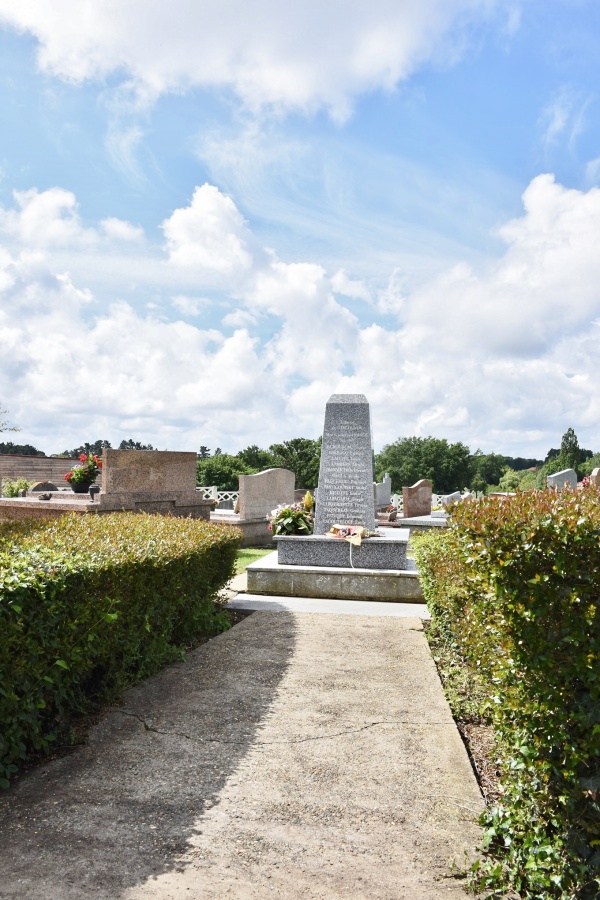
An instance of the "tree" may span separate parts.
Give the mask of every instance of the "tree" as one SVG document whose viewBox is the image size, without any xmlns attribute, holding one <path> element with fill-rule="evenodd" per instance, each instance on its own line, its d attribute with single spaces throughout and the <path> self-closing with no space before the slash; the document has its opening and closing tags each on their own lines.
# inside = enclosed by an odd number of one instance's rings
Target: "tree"
<svg viewBox="0 0 600 900">
<path fill-rule="evenodd" d="M 209 457 L 210 457 L 210 449 L 203 445 L 199 447 L 199 450 L 196 456 L 200 459 L 205 459 Z"/>
<path fill-rule="evenodd" d="M 507 465 L 505 457 L 494 453 L 484 454 L 478 449 L 471 458 L 472 474 L 470 485 L 472 490 L 477 491 L 485 491 L 487 486 L 498 484 L 504 473 L 507 469 Z"/>
<path fill-rule="evenodd" d="M 145 445 L 138 441 L 134 441 L 131 439 L 127 440 L 122 440 L 119 446 L 118 450 L 153 450 L 155 449 L 151 444 Z"/>
<path fill-rule="evenodd" d="M 260 448 L 256 445 L 252 445 L 238 452 L 237 457 L 246 465 L 250 468 L 256 471 L 263 471 L 276 465 L 274 455 L 268 451 Z"/>
<path fill-rule="evenodd" d="M 573 468 L 576 471 L 580 461 L 580 450 L 577 436 L 572 428 L 568 428 L 562 437 L 560 453 L 558 458 L 563 469 Z"/>
<path fill-rule="evenodd" d="M 251 474 L 250 469 L 237 457 L 222 453 L 220 455 L 197 460 L 196 466 L 197 470 L 197 485 L 202 487 L 215 486 L 220 490 L 237 490 L 239 486 L 239 474 Z"/>
<path fill-rule="evenodd" d="M 410 486 L 420 479 L 426 478 L 432 481 L 434 491 L 438 493 L 449 493 L 462 489 L 471 482 L 471 458 L 469 448 L 461 442 L 449 444 L 447 440 L 430 437 L 401 437 L 395 442 L 384 447 L 380 454 L 376 455 L 376 470 L 378 481 L 382 478 L 385 472 L 389 472 L 392 480 L 392 489 L 397 492 L 404 486 Z"/>
<path fill-rule="evenodd" d="M 8 419 L 2 418 L 9 412 L 0 405 L 0 432 L 4 432 L 8 431 L 15 432 L 20 430 L 19 426 L 10 426 L 8 423 Z"/>
<path fill-rule="evenodd" d="M 600 467 L 600 453 L 595 453 L 585 460 L 581 466 L 581 476 L 587 476 L 591 475 L 592 471 L 596 468 Z"/>
<path fill-rule="evenodd" d="M 294 472 L 296 487 L 310 489 L 316 487 L 318 482 L 321 452 L 322 438 L 315 440 L 303 438 L 295 438 L 279 444 L 273 444 L 268 448 L 273 457 L 274 466 L 287 469 Z"/>
<path fill-rule="evenodd" d="M 45 456 L 44 452 L 39 450 L 33 446 L 28 444 L 21 445 L 15 444 L 12 442 L 2 442 L 0 445 L 0 454 L 11 455 Z"/>
<path fill-rule="evenodd" d="M 111 444 L 109 441 L 99 439 L 93 443 L 86 443 L 80 447 L 70 450 L 66 450 L 60 455 L 72 458 L 78 458 L 81 454 L 101 456 L 103 449 L 111 448 Z"/>
</svg>

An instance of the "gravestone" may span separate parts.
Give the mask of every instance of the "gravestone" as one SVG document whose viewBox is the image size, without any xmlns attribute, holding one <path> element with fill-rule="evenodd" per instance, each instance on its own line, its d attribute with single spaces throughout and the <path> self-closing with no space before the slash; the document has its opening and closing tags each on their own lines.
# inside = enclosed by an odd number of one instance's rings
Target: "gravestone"
<svg viewBox="0 0 600 900">
<path fill-rule="evenodd" d="M 403 501 L 403 516 L 407 518 L 423 516 L 428 516 L 431 514 L 432 500 L 432 481 L 425 479 L 421 479 L 410 487 L 403 487 L 402 491 Z"/>
<path fill-rule="evenodd" d="M 552 489 L 557 490 L 571 489 L 575 490 L 577 486 L 577 475 L 573 469 L 566 469 L 548 476 L 547 477 L 547 486 Z"/>
<path fill-rule="evenodd" d="M 460 491 L 456 491 L 447 495 L 443 495 L 439 498 L 443 508 L 445 508 L 449 506 L 453 503 L 461 501 L 461 495 Z"/>
<path fill-rule="evenodd" d="M 53 482 L 45 481 L 41 481 L 32 485 L 29 489 L 29 493 L 52 492 L 60 490 Z"/>
<path fill-rule="evenodd" d="M 384 477 L 381 483 L 375 483 L 375 505 L 377 510 L 384 509 L 391 504 L 391 478 L 389 473 L 385 473 Z"/>
<path fill-rule="evenodd" d="M 363 394 L 336 394 L 331 396 L 326 405 L 314 534 L 319 535 L 326 534 L 334 524 L 359 525 L 371 531 L 376 529 L 375 502 L 373 492 L 373 457 L 369 403 Z"/>
<path fill-rule="evenodd" d="M 600 468 L 594 468 L 590 476 L 590 483 L 597 486 L 600 486 Z"/>
<path fill-rule="evenodd" d="M 255 519 L 257 518 L 264 519 L 273 509 L 282 504 L 293 504 L 294 497 L 295 474 L 287 469 L 279 468 L 272 468 L 256 474 L 247 475 L 241 474 L 239 478 L 239 514 L 241 520 Z"/>
</svg>

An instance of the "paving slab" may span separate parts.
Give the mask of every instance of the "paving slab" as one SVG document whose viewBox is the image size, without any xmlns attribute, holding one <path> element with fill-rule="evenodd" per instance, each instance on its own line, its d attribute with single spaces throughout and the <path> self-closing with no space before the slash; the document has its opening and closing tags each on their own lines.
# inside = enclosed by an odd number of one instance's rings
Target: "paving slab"
<svg viewBox="0 0 600 900">
<path fill-rule="evenodd" d="M 188 658 L 126 693 L 123 705 L 110 711 L 92 732 L 87 745 L 26 775 L 0 797 L 0 897 L 4 900 L 79 900 L 83 897 L 101 900 L 260 898 L 435 900 L 467 897 L 451 868 L 454 860 L 461 867 L 481 836 L 475 819 L 484 805 L 463 746 L 446 703 L 419 618 L 284 612 L 256 612 L 229 631 L 189 654 Z"/>
</svg>

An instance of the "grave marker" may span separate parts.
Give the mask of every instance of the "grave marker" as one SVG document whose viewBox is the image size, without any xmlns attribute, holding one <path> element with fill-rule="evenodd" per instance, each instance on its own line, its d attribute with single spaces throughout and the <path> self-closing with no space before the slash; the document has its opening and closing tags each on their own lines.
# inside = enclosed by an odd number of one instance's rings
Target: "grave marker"
<svg viewBox="0 0 600 900">
<path fill-rule="evenodd" d="M 376 528 L 375 504 L 373 490 L 373 457 L 369 403 L 363 394 L 333 394 L 326 405 L 314 534 L 321 535 L 327 533 L 333 524 L 358 525 L 372 531 Z"/>
</svg>

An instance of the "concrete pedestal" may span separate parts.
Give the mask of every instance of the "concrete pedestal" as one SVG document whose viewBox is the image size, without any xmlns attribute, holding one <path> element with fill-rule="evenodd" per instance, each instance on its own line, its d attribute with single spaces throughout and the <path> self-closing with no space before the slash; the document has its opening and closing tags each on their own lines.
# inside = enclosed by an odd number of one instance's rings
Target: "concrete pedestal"
<svg viewBox="0 0 600 900">
<path fill-rule="evenodd" d="M 406 561 L 406 568 L 402 570 L 366 569 L 355 569 L 348 567 L 285 565 L 279 563 L 275 552 L 246 567 L 248 594 L 261 594 L 275 596 L 306 597 L 351 600 L 363 600 L 423 603 L 423 595 L 417 572 L 411 560 Z"/>
<path fill-rule="evenodd" d="M 373 570 L 401 570 L 406 568 L 406 551 L 409 535 L 408 529 L 401 529 L 394 531 L 382 532 L 380 536 L 365 538 L 358 547 L 343 539 L 323 535 L 297 536 L 275 536 L 273 541 L 277 544 L 278 562 L 283 565 L 318 567 L 342 567 Z"/>
</svg>

